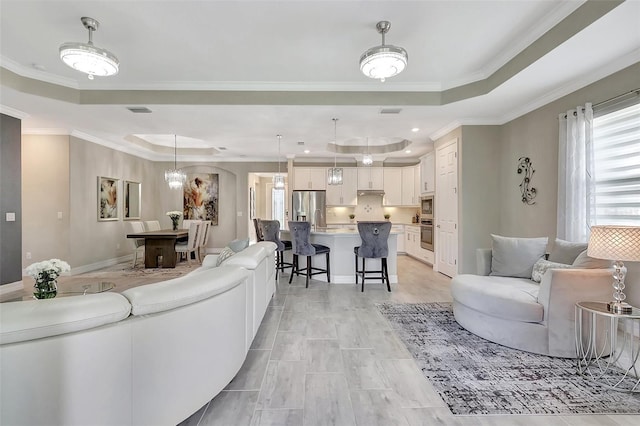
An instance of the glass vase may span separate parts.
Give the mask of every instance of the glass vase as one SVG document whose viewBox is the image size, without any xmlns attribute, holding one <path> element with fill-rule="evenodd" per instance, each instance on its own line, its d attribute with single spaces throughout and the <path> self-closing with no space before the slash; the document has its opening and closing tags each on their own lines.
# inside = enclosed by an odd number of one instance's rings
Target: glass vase
<svg viewBox="0 0 640 426">
<path fill-rule="evenodd" d="M 173 219 L 172 217 L 172 227 L 173 231 L 177 231 L 178 230 L 179 218 L 178 218 Z"/>
<path fill-rule="evenodd" d="M 33 294 L 36 299 L 47 299 L 56 297 L 57 293 L 57 280 L 51 280 L 49 281 L 39 281 L 41 282 L 36 281 L 34 288 L 35 289 Z"/>
</svg>

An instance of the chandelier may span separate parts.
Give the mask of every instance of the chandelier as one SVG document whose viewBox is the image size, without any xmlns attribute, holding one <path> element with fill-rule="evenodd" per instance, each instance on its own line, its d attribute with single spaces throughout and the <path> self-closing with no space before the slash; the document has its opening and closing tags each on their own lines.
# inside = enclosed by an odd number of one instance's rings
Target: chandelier
<svg viewBox="0 0 640 426">
<path fill-rule="evenodd" d="M 369 152 L 369 139 L 367 136 L 367 152 L 363 157 L 362 161 L 363 165 L 367 166 L 371 166 L 373 163 L 373 159 Z"/>
<path fill-rule="evenodd" d="M 334 167 L 328 169 L 327 174 L 327 183 L 330 185 L 343 185 L 343 168 L 336 168 L 337 160 L 337 124 L 338 118 L 333 118 L 334 126 Z"/>
<path fill-rule="evenodd" d="M 278 143 L 278 174 L 273 177 L 273 185 L 274 189 L 279 190 L 284 190 L 285 186 L 285 181 L 284 177 L 280 172 L 280 158 L 281 150 L 280 152 L 282 135 L 277 135 Z"/>
<path fill-rule="evenodd" d="M 109 76 L 117 74 L 119 70 L 119 62 L 116 56 L 107 50 L 93 46 L 92 33 L 98 29 L 99 25 L 98 21 L 89 17 L 82 17 L 81 20 L 84 26 L 89 32 L 89 38 L 88 43 L 70 42 L 65 43 L 60 46 L 59 51 L 61 60 L 70 67 L 81 72 L 88 74 L 88 79 L 93 80 L 94 76 Z"/>
<path fill-rule="evenodd" d="M 165 180 L 168 184 L 171 189 L 180 189 L 186 181 L 186 174 L 182 171 L 177 168 L 177 135 L 174 135 L 174 168 L 169 170 L 165 170 Z"/>
<path fill-rule="evenodd" d="M 382 44 L 369 49 L 362 54 L 360 60 L 360 70 L 368 77 L 378 79 L 384 82 L 386 78 L 392 77 L 402 72 L 408 63 L 408 55 L 405 49 L 391 45 L 385 45 L 385 35 L 389 30 L 391 26 L 390 22 L 386 21 L 379 21 L 376 26 L 377 31 L 382 35 Z"/>
</svg>

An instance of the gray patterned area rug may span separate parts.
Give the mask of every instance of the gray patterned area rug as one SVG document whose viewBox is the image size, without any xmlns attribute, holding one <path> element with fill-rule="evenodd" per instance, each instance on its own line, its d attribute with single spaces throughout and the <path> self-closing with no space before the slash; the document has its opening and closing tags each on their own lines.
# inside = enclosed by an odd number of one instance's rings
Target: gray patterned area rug
<svg viewBox="0 0 640 426">
<path fill-rule="evenodd" d="M 609 390 L 577 375 L 574 360 L 549 357 L 508 348 L 485 340 L 463 329 L 455 321 L 450 303 L 401 304 L 384 303 L 377 305 L 409 350 L 426 377 L 432 384 L 446 403 L 453 414 L 461 415 L 494 414 L 633 414 L 640 413 L 640 396 Z"/>
</svg>

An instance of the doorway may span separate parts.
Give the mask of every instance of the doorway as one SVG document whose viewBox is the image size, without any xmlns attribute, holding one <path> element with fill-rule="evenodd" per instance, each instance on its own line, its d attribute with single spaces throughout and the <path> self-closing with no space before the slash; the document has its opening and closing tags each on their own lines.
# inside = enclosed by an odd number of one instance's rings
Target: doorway
<svg viewBox="0 0 640 426">
<path fill-rule="evenodd" d="M 437 237 L 436 244 L 436 265 L 439 272 L 451 277 L 457 276 L 458 236 L 458 169 L 457 138 L 436 149 L 436 203 L 436 233 Z"/>
</svg>

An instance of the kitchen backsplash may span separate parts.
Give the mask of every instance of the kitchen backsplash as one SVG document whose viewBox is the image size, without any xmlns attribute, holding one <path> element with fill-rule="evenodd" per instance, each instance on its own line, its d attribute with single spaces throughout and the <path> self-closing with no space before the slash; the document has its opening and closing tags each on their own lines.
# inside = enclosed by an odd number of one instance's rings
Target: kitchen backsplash
<svg viewBox="0 0 640 426">
<path fill-rule="evenodd" d="M 360 196 L 358 199 L 358 205 L 354 207 L 327 207 L 327 213 L 326 220 L 328 224 L 335 223 L 350 223 L 349 214 L 355 214 L 355 221 L 371 221 L 384 220 L 384 214 L 390 214 L 390 221 L 397 223 L 411 223 L 419 208 L 405 207 L 384 207 L 382 204 L 382 196 L 372 195 L 370 196 Z"/>
</svg>

